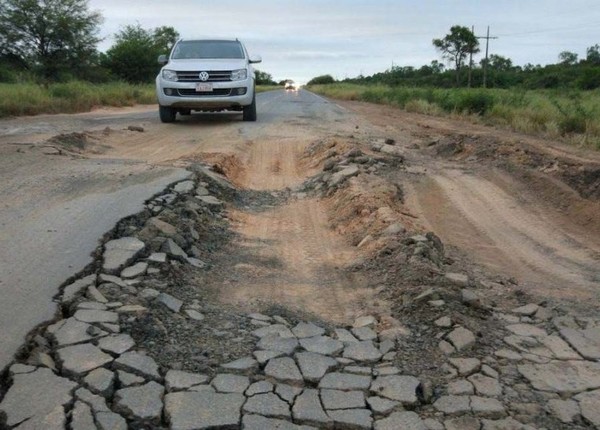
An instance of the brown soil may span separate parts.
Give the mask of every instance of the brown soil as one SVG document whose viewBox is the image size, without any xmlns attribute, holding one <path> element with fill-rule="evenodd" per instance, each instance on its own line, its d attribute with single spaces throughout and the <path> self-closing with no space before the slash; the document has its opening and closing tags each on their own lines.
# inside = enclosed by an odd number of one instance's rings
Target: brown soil
<svg viewBox="0 0 600 430">
<path fill-rule="evenodd" d="M 418 216 L 423 226 L 439 235 L 446 244 L 457 248 L 492 272 L 513 277 L 525 289 L 542 297 L 577 299 L 581 302 L 600 295 L 600 154 L 531 137 L 458 121 L 413 114 L 385 107 L 355 102 L 342 102 L 343 106 L 364 117 L 378 127 L 382 136 L 394 138 L 406 155 L 409 166 L 406 173 L 391 175 L 404 181 L 407 209 Z"/>
<path fill-rule="evenodd" d="M 279 199 L 259 208 L 252 205 L 252 197 L 229 213 L 239 239 L 232 246 L 232 282 L 224 284 L 219 296 L 228 303 L 243 304 L 255 299 L 318 313 L 322 318 L 347 322 L 353 315 L 366 313 L 373 307 L 381 307 L 379 314 L 385 314 L 391 305 L 379 302 L 358 273 L 342 269 L 356 267 L 391 246 L 389 240 L 380 237 L 382 229 L 397 221 L 410 232 L 431 231 L 441 238 L 460 268 L 469 266 L 461 262 L 473 261 L 500 279 L 513 279 L 521 288 L 544 297 L 567 298 L 583 301 L 599 296 L 600 273 L 600 154 L 529 136 L 460 121 L 408 113 L 388 107 L 346 101 L 315 114 L 308 107 L 287 117 L 277 117 L 282 106 L 275 97 L 260 110 L 264 121 L 250 126 L 227 115 L 194 115 L 174 124 L 160 124 L 155 121 L 126 121 L 89 128 L 76 143 L 78 154 L 93 158 L 119 158 L 159 165 L 188 166 L 198 161 L 207 162 L 244 190 L 291 197 L 283 203 Z M 307 198 L 300 192 L 305 181 L 321 171 L 326 160 L 335 159 L 353 148 L 359 148 L 370 158 L 380 157 L 386 167 L 350 180 L 341 192 Z M 386 155 L 373 152 L 370 144 L 390 137 L 407 161 L 403 164 Z M 437 269 L 430 268 L 427 277 L 419 270 L 406 278 L 428 282 Z M 5 139 L 38 142 L 43 134 L 34 134 Z M 144 132 L 126 130 L 131 123 L 143 126 Z M 299 106 L 310 102 L 300 99 L 292 102 Z M 102 120 L 117 114 L 108 110 Z M 94 114 L 71 116 L 86 119 Z M 374 238 L 357 247 L 369 235 Z"/>
</svg>

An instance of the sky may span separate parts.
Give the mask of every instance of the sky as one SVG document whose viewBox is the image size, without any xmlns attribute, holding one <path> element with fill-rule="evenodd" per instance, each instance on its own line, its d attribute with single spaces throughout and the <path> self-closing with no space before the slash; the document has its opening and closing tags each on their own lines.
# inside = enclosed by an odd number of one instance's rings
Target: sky
<svg viewBox="0 0 600 430">
<path fill-rule="evenodd" d="M 318 75 L 329 74 L 338 79 L 382 72 L 393 65 L 418 67 L 442 59 L 432 44 L 432 39 L 444 37 L 453 25 L 474 26 L 476 36 L 485 36 L 488 25 L 492 36 L 499 37 L 489 41 L 489 53 L 509 57 L 515 65 L 557 63 L 560 51 L 572 51 L 585 58 L 587 48 L 600 43 L 600 0 L 395 0 L 179 0 L 175 2 L 160 0 L 89 0 L 89 9 L 100 11 L 104 18 L 100 35 L 104 40 L 98 45 L 101 51 L 108 49 L 114 41 L 113 35 L 126 25 L 138 24 L 147 29 L 171 25 L 184 37 L 236 37 L 243 41 L 251 54 L 261 55 L 263 62 L 257 68 L 271 74 L 276 81 L 288 79 L 303 83 Z M 481 53 L 474 58 L 477 63 L 485 54 L 485 40 L 481 39 Z"/>
</svg>

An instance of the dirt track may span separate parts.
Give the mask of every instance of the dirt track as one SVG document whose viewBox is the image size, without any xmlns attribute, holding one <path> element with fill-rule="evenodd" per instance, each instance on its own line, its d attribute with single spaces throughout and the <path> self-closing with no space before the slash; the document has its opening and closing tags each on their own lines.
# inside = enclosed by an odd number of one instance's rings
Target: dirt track
<svg viewBox="0 0 600 430">
<path fill-rule="evenodd" d="M 349 109 L 363 116 L 399 142 L 405 144 L 404 149 L 410 163 L 407 188 L 407 204 L 426 228 L 436 232 L 446 244 L 454 246 L 491 272 L 511 277 L 518 281 L 524 290 L 543 296 L 584 300 L 598 297 L 600 282 L 600 199 L 599 154 L 565 146 L 555 142 L 461 122 L 412 114 L 361 103 L 342 103 Z M 590 171 L 592 177 L 578 189 L 568 185 L 562 170 L 566 164 L 574 174 Z"/>
<path fill-rule="evenodd" d="M 461 122 L 406 113 L 384 107 L 358 103 L 342 103 L 343 108 L 306 92 L 295 93 L 273 92 L 261 96 L 261 120 L 256 124 L 244 124 L 234 115 L 193 115 L 174 124 L 164 125 L 156 121 L 153 109 L 141 107 L 84 114 L 15 119 L 3 122 L 5 133 L 0 143 L 35 143 L 38 148 L 51 137 L 68 131 L 81 132 L 79 147 L 67 139 L 62 147 L 68 153 L 90 159 L 125 160 L 155 165 L 184 167 L 195 161 L 215 162 L 237 186 L 245 189 L 278 191 L 299 186 L 319 169 L 317 161 L 303 158 L 304 151 L 311 143 L 328 138 L 360 141 L 368 150 L 370 143 L 391 137 L 408 161 L 407 171 L 398 171 L 394 180 L 401 181 L 405 196 L 404 209 L 416 217 L 407 221 L 438 234 L 443 241 L 494 274 L 514 279 L 524 290 L 544 296 L 585 300 L 599 296 L 600 270 L 600 186 L 597 178 L 577 189 L 556 173 L 566 163 L 574 170 L 599 169 L 600 154 L 562 146 L 556 143 Z M 258 278 L 256 285 L 236 286 L 224 296 L 236 301 L 268 297 L 287 305 L 305 307 L 336 320 L 351 316 L 352 303 L 362 302 L 367 293 L 358 285 L 347 288 L 339 287 L 348 280 L 337 279 L 330 267 L 343 267 L 360 256 L 356 249 L 331 229 L 336 217 L 321 199 L 306 199 L 266 212 L 233 214 L 237 230 L 244 239 L 243 247 L 256 242 L 270 245 L 256 247 L 256 252 L 264 258 L 279 256 L 285 263 L 285 276 L 268 273 L 272 281 L 264 283 Z M 253 267 L 241 265 L 236 269 L 256 277 Z M 144 133 L 128 131 L 126 125 L 143 125 Z M 323 282 L 329 286 L 322 300 L 313 295 L 323 291 Z M 586 191 L 590 198 L 581 198 Z"/>
</svg>

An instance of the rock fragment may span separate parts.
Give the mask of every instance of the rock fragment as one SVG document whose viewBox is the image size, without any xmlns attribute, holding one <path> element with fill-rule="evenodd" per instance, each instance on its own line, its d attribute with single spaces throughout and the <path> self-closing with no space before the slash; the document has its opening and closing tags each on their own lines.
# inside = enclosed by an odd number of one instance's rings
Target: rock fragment
<svg viewBox="0 0 600 430">
<path fill-rule="evenodd" d="M 303 385 L 303 377 L 294 360 L 289 357 L 282 357 L 280 358 L 276 358 L 269 360 L 264 370 L 266 376 L 272 378 L 277 381 L 294 385 Z"/>
<path fill-rule="evenodd" d="M 170 393 L 165 396 L 165 413 L 171 429 L 186 430 L 190 430 L 220 428 L 237 428 L 240 422 L 242 406 L 246 399 L 242 394 L 236 393 L 223 394 L 213 393 L 209 391 L 201 392 L 186 392 Z"/>
<path fill-rule="evenodd" d="M 282 400 L 274 393 L 267 393 L 263 394 L 257 394 L 249 398 L 243 406 L 243 412 L 252 413 L 264 416 L 278 418 L 291 418 L 290 407 L 288 403 Z"/>
<path fill-rule="evenodd" d="M 79 376 L 113 361 L 113 357 L 103 352 L 98 348 L 91 344 L 81 344 L 67 347 L 58 350 L 58 356 L 61 362 L 63 371 L 70 375 Z"/>
<path fill-rule="evenodd" d="M 414 405 L 418 403 L 417 390 L 420 385 L 420 381 L 416 377 L 405 375 L 378 376 L 373 382 L 370 388 L 371 393 L 380 396 L 385 397 L 389 399 L 398 401 L 405 405 Z"/>
<path fill-rule="evenodd" d="M 123 238 L 112 240 L 105 244 L 103 269 L 110 274 L 116 274 L 120 269 L 128 264 L 138 253 L 144 249 L 145 245 L 142 241 L 134 237 L 123 237 Z"/>
<path fill-rule="evenodd" d="M 458 327 L 448 334 L 448 339 L 456 349 L 458 352 L 471 346 L 475 343 L 475 337 L 473 333 L 469 330 L 462 327 Z"/>
<path fill-rule="evenodd" d="M 306 350 L 310 352 L 318 353 L 324 355 L 336 355 L 343 350 L 344 346 L 343 343 L 338 340 L 330 338 L 329 336 L 317 336 L 313 337 L 300 339 L 300 345 Z"/>
<path fill-rule="evenodd" d="M 157 363 L 149 356 L 136 352 L 126 352 L 117 359 L 114 364 L 117 369 L 123 370 L 151 379 L 160 380 L 160 376 Z"/>
<path fill-rule="evenodd" d="M 333 420 L 326 414 L 321 405 L 319 398 L 318 390 L 312 389 L 306 389 L 296 400 L 292 409 L 293 417 L 295 421 L 301 424 L 313 425 L 319 428 L 333 428 Z"/>
<path fill-rule="evenodd" d="M 357 390 L 367 390 L 371 384 L 371 377 L 369 376 L 348 374 L 348 373 L 333 372 L 325 375 L 321 380 L 319 384 L 319 388 L 324 389 L 333 389 L 346 391 Z"/>
<path fill-rule="evenodd" d="M 296 353 L 296 359 L 297 361 L 303 376 L 306 381 L 317 382 L 329 371 L 337 367 L 338 363 L 336 360 L 330 357 L 319 354 L 308 352 Z"/>
<path fill-rule="evenodd" d="M 224 393 L 244 393 L 250 384 L 249 378 L 245 376 L 225 374 L 217 374 L 211 383 L 214 388 L 219 392 Z"/>
<path fill-rule="evenodd" d="M 409 411 L 404 411 L 400 412 L 396 412 L 386 418 L 376 421 L 374 426 L 375 430 L 429 430 L 422 420 L 415 412 Z"/>
<path fill-rule="evenodd" d="M 160 423 L 163 406 L 164 387 L 154 381 L 148 383 L 140 386 L 119 389 L 115 394 L 115 400 L 114 404 L 115 410 L 130 418 L 147 422 L 151 422 L 156 424 Z"/>
<path fill-rule="evenodd" d="M 324 329 L 312 323 L 299 322 L 293 329 L 292 327 L 292 332 L 298 339 L 314 337 L 323 335 L 326 331 Z"/>
<path fill-rule="evenodd" d="M 194 386 L 207 383 L 209 379 L 207 375 L 176 370 L 170 369 L 165 376 L 165 385 L 166 389 L 170 392 L 175 391 L 186 390 Z"/>
<path fill-rule="evenodd" d="M 353 343 L 346 345 L 343 355 L 344 358 L 348 358 L 360 362 L 365 362 L 370 363 L 375 362 L 381 359 L 382 355 L 378 348 L 376 348 L 372 341 L 361 341 L 363 342 Z"/>
<path fill-rule="evenodd" d="M 50 369 L 40 368 L 32 372 L 15 375 L 11 386 L 0 404 L 0 410 L 5 416 L 6 424 L 11 427 L 29 419 L 34 419 L 41 422 L 49 416 L 53 422 L 61 421 L 61 413 L 64 417 L 63 407 L 72 401 L 72 392 L 78 385 L 70 380 L 55 375 Z"/>
<path fill-rule="evenodd" d="M 344 410 L 338 410 L 328 411 L 328 415 L 333 419 L 336 428 L 344 428 L 362 430 L 370 430 L 372 427 L 373 420 L 371 416 L 371 411 L 366 409 L 348 409 Z"/>
</svg>

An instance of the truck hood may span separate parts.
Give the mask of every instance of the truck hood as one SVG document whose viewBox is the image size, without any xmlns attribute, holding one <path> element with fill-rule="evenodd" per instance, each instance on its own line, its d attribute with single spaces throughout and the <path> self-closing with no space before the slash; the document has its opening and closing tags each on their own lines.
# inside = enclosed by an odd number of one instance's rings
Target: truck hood
<svg viewBox="0 0 600 430">
<path fill-rule="evenodd" d="M 175 60 L 171 59 L 168 64 L 163 67 L 166 69 L 177 71 L 202 71 L 206 70 L 227 71 L 247 68 L 247 64 L 245 59 L 179 59 Z"/>
</svg>

